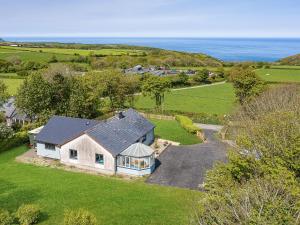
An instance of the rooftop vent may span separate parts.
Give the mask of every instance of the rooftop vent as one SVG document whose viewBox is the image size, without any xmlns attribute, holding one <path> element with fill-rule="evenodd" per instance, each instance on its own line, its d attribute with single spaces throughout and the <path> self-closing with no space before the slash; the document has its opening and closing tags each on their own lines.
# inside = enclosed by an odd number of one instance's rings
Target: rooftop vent
<svg viewBox="0 0 300 225">
<path fill-rule="evenodd" d="M 86 126 L 89 126 L 90 124 L 90 122 L 88 120 L 86 123 Z"/>
</svg>

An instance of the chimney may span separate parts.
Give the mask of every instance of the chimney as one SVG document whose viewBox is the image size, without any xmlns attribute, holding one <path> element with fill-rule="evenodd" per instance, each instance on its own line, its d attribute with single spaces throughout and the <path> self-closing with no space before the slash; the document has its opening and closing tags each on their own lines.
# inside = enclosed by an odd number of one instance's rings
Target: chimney
<svg viewBox="0 0 300 225">
<path fill-rule="evenodd" d="M 117 111 L 116 113 L 116 117 L 119 119 L 121 119 L 125 117 L 122 111 Z"/>
</svg>

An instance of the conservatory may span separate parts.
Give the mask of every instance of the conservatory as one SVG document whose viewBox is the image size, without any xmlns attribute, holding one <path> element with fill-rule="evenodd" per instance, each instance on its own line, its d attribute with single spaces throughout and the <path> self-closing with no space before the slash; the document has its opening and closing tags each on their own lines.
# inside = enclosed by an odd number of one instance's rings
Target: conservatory
<svg viewBox="0 0 300 225">
<path fill-rule="evenodd" d="M 154 152 L 152 148 L 148 146 L 141 143 L 135 143 L 119 154 L 117 158 L 117 171 L 118 173 L 135 175 L 140 176 L 150 174 L 154 171 L 155 167 L 155 161 Z"/>
</svg>

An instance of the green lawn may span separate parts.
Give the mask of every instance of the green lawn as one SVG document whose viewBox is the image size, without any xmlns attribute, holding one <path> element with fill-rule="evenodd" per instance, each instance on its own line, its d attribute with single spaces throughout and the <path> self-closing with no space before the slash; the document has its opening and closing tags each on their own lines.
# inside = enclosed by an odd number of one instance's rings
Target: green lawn
<svg viewBox="0 0 300 225">
<path fill-rule="evenodd" d="M 74 173 L 61 170 L 18 163 L 14 161 L 16 156 L 26 151 L 26 147 L 20 147 L 0 154 L 0 206 L 7 209 L 12 212 L 16 210 L 18 206 L 24 203 L 35 203 L 40 205 L 44 214 L 43 221 L 39 224 L 58 224 L 62 223 L 64 210 L 68 208 L 75 209 L 80 208 L 84 208 L 94 213 L 101 224 L 124 225 L 129 225 L 151 224 L 155 225 L 162 224 L 166 225 L 169 224 L 187 224 L 191 212 L 188 206 L 191 198 L 202 193 L 189 190 L 145 184 L 142 180 L 137 180 L 133 181 L 110 177 L 105 177 L 80 173 Z"/>
<path fill-rule="evenodd" d="M 194 144 L 201 143 L 201 140 L 197 137 L 196 136 L 189 133 L 182 128 L 177 121 L 173 120 L 165 120 L 151 119 L 151 123 L 152 122 L 156 125 L 155 132 L 156 135 L 161 138 L 181 143 L 183 145 L 189 145 Z"/>
<path fill-rule="evenodd" d="M 16 47 L 6 47 L 4 48 L 9 50 L 24 51 L 39 52 L 41 51 L 45 53 L 60 54 L 65 54 L 70 55 L 79 54 L 85 56 L 87 56 L 92 53 L 94 54 L 109 55 L 123 55 L 127 54 L 134 55 L 140 55 L 144 52 L 141 50 L 121 49 L 107 49 L 95 50 L 75 49 L 55 48 L 34 48 Z"/>
<path fill-rule="evenodd" d="M 165 97 L 164 110 L 176 110 L 184 112 L 202 112 L 221 115 L 230 113 L 233 109 L 235 104 L 235 97 L 233 88 L 231 84 L 227 83 L 213 86 L 209 86 L 187 89 L 183 90 L 173 91 L 166 93 Z M 138 109 L 147 109 L 155 107 L 155 101 L 149 97 L 138 96 L 135 106 Z"/>
<path fill-rule="evenodd" d="M 279 67 L 271 69 L 262 69 L 256 70 L 257 74 L 263 79 L 267 81 L 274 82 L 300 82 L 300 69 L 296 67 L 286 66 L 287 67 Z"/>
<path fill-rule="evenodd" d="M 19 87 L 23 82 L 23 79 L 18 79 L 4 78 L 0 78 L 0 80 L 1 80 L 6 84 L 8 88 L 8 92 L 10 95 L 14 95 L 16 94 Z"/>
</svg>

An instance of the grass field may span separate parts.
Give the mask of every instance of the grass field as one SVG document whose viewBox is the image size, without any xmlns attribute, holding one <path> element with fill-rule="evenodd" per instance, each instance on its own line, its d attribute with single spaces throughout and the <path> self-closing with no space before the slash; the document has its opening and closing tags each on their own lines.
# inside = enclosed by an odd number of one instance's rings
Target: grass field
<svg viewBox="0 0 300 225">
<path fill-rule="evenodd" d="M 33 61 L 43 63 L 47 62 L 55 55 L 58 60 L 67 60 L 71 58 L 71 56 L 66 54 L 60 54 L 56 53 L 56 54 L 44 52 L 26 51 L 19 49 L 12 49 L 4 47 L 0 47 L 0 59 L 6 59 L 13 56 L 17 56 L 23 61 Z"/>
<path fill-rule="evenodd" d="M 8 89 L 8 93 L 11 95 L 15 95 L 16 94 L 18 89 L 23 82 L 23 79 L 18 79 L 4 78 L 0 78 L 0 80 L 2 80 L 6 85 Z"/>
<path fill-rule="evenodd" d="M 288 67 L 280 67 L 268 69 L 262 69 L 256 70 L 257 74 L 263 79 L 267 81 L 274 82 L 300 82 L 300 69 L 291 67 L 290 66 Z"/>
<path fill-rule="evenodd" d="M 175 110 L 185 112 L 203 112 L 211 114 L 216 114 L 221 115 L 229 113 L 233 110 L 235 103 L 235 97 L 233 88 L 231 84 L 227 83 L 223 84 L 219 84 L 214 86 L 208 86 L 181 90 L 173 91 L 166 93 L 165 97 L 164 110 Z M 155 101 L 149 97 L 138 96 L 135 106 L 138 109 L 147 109 L 155 107 Z"/>
<path fill-rule="evenodd" d="M 130 181 L 117 178 L 92 175 L 68 172 L 62 170 L 23 164 L 15 162 L 15 157 L 20 154 L 26 151 L 26 147 L 20 147 L 0 154 L 0 207 L 7 209 L 12 212 L 16 210 L 22 203 L 34 203 L 39 204 L 42 208 L 43 216 L 41 224 L 62 224 L 64 210 L 68 208 L 75 209 L 84 208 L 95 214 L 100 224 L 115 225 L 133 225 L 148 224 L 157 225 L 162 224 L 166 225 L 171 224 L 187 224 L 187 219 L 191 212 L 188 207 L 190 199 L 194 196 L 202 194 L 194 191 L 146 184 L 141 180 Z"/>
<path fill-rule="evenodd" d="M 201 140 L 197 137 L 196 136 L 189 133 L 182 128 L 177 121 L 173 120 L 165 120 L 151 119 L 151 123 L 152 122 L 156 125 L 155 132 L 156 135 L 161 138 L 181 143 L 183 145 L 189 145 L 194 144 L 201 143 Z"/>
<path fill-rule="evenodd" d="M 127 55 L 125 54 L 134 55 L 140 55 L 145 52 L 141 50 L 121 49 L 107 49 L 95 50 L 75 49 L 54 48 L 34 48 L 16 47 L 6 47 L 4 48 L 10 50 L 25 51 L 38 52 L 42 51 L 44 53 L 61 54 L 72 55 L 77 54 L 81 55 L 86 56 L 90 55 L 91 53 L 95 54 L 108 55 Z"/>
</svg>

